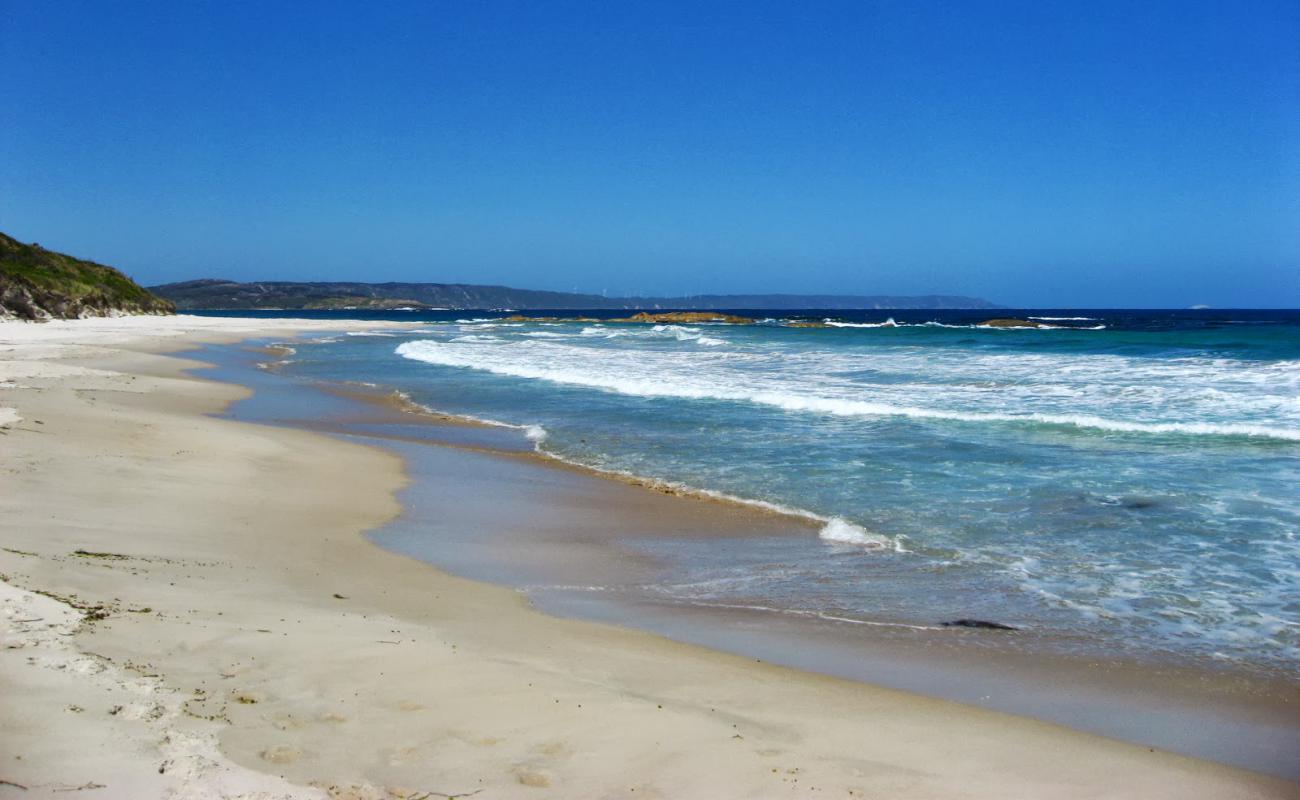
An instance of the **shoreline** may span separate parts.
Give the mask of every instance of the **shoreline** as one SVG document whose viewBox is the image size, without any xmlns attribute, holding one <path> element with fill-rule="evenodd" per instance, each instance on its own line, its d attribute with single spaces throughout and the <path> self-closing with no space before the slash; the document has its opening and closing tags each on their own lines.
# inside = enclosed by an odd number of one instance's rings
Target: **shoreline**
<svg viewBox="0 0 1300 800">
<path fill-rule="evenodd" d="M 803 527 L 825 526 L 837 518 L 825 516 L 809 510 L 748 498 L 623 471 L 603 469 L 566 458 L 540 448 L 546 434 L 538 438 L 532 429 L 539 426 L 524 426 L 431 408 L 414 401 L 403 391 L 397 388 L 373 386 L 375 392 L 370 397 L 364 392 L 358 392 L 357 399 L 397 408 L 401 412 L 415 415 L 430 425 L 460 425 L 511 430 L 521 433 L 530 443 L 530 448 L 517 451 L 519 456 L 529 457 L 551 469 L 568 469 L 593 478 L 612 481 L 662 494 L 702 501 L 712 502 L 787 519 L 793 524 Z M 482 448 L 486 453 L 507 454 L 500 450 Z M 323 383 L 319 388 L 329 392 L 336 388 Z M 468 445 L 448 445 L 471 449 Z"/>
<path fill-rule="evenodd" d="M 282 393 L 299 397 L 299 417 L 273 421 L 373 443 L 400 454 L 413 474 L 401 495 L 407 516 L 366 535 L 379 544 L 458 575 L 524 591 L 535 606 L 551 614 L 613 624 L 785 666 L 1010 713 L 1293 779 L 1300 775 L 1288 755 L 1300 750 L 1296 684 L 1287 677 L 1264 675 L 1223 664 L 1194 664 L 1148 655 L 1072 652 L 1067 631 L 1027 630 L 1012 634 L 897 621 L 848 619 L 799 610 L 718 603 L 685 603 L 662 598 L 637 586 L 656 578 L 642 566 L 629 570 L 627 560 L 640 564 L 642 556 L 624 546 L 628 530 L 644 526 L 647 511 L 623 493 L 600 489 L 610 483 L 670 495 L 678 501 L 649 514 L 656 517 L 696 502 L 719 506 L 719 512 L 762 517 L 736 525 L 714 513 L 693 517 L 684 538 L 717 543 L 756 536 L 751 526 L 785 522 L 791 527 L 779 536 L 817 536 L 819 528 L 802 515 L 783 517 L 768 507 L 703 492 L 670 492 L 649 481 L 552 458 L 517 426 L 427 409 L 390 386 L 367 385 L 355 391 L 318 378 L 302 381 L 266 380 L 250 371 L 237 349 L 219 348 L 204 356 L 219 362 L 222 380 L 258 385 L 258 395 L 237 405 L 241 420 L 266 422 L 257 409 L 261 395 Z M 440 529 L 446 514 L 428 506 L 419 489 L 458 465 L 427 453 L 430 448 L 453 448 L 479 459 L 505 459 L 571 475 L 608 510 L 620 509 L 621 522 L 604 536 L 594 530 L 575 538 L 571 531 L 604 526 L 554 509 L 572 505 L 573 481 L 555 481 L 549 496 L 530 502 L 530 534 L 464 538 Z M 331 407 L 332 422 L 318 423 L 308 396 L 319 393 L 336 395 L 363 405 L 349 411 Z M 583 560 L 583 570 L 548 563 L 544 546 Z M 523 521 L 497 520 L 495 526 L 507 531 L 528 527 Z M 496 512 L 487 507 L 463 520 L 467 526 Z M 497 480 L 490 470 L 473 483 L 489 484 Z M 502 481 L 495 493 L 510 495 L 513 487 Z M 558 515 L 563 533 L 547 532 Z M 455 546 L 430 542 L 448 535 Z"/>
<path fill-rule="evenodd" d="M 501 796 L 764 796 L 793 790 L 854 796 L 1094 797 L 1295 797 L 1296 784 L 1009 715 L 776 666 L 617 627 L 545 616 L 512 590 L 462 579 L 375 546 L 360 534 L 401 513 L 393 494 L 406 480 L 398 458 L 381 450 L 302 430 L 257 426 L 210 416 L 248 391 L 184 374 L 196 361 L 142 351 L 282 334 L 298 325 L 241 319 L 150 342 L 106 324 L 68 324 L 16 340 L 0 325 L 0 404 L 21 416 L 0 439 L 13 492 L 0 499 L 6 525 L 0 568 L 9 584 L 59 594 L 105 615 L 61 640 L 123 680 L 105 690 L 79 673 L 24 658 L 24 614 L 7 614 L 4 657 L 3 750 L 25 757 L 7 760 L 0 778 L 29 786 L 100 783 L 78 796 L 155 796 L 182 786 L 200 796 L 250 796 L 250 780 L 270 796 L 402 797 L 431 792 Z M 126 692 L 141 681 L 153 681 L 158 715 L 113 713 L 106 692 Z M 220 742 L 220 750 L 165 754 L 159 743 L 183 740 Z"/>
</svg>

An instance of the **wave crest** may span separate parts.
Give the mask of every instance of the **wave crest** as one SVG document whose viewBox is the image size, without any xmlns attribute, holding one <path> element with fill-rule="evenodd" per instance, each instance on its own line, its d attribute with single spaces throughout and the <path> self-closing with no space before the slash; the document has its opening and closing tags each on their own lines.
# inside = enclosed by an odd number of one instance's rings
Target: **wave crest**
<svg viewBox="0 0 1300 800">
<path fill-rule="evenodd" d="M 818 534 L 821 539 L 829 542 L 859 546 L 869 550 L 891 550 L 895 552 L 907 552 L 898 541 L 882 535 L 873 533 L 840 517 L 831 517 Z"/>
<path fill-rule="evenodd" d="M 1300 442 L 1300 429 L 1266 424 L 1200 421 L 1173 422 L 1124 420 L 1087 414 L 1037 411 L 1022 413 L 944 409 L 798 392 L 791 387 L 760 388 L 741 384 L 689 378 L 671 381 L 656 373 L 630 374 L 609 368 L 609 364 L 553 365 L 542 359 L 472 347 L 467 348 L 428 340 L 415 340 L 398 345 L 395 352 L 402 357 L 433 364 L 474 369 L 521 378 L 592 388 L 632 396 L 728 401 L 763 405 L 793 412 L 855 417 L 898 417 L 910 419 L 985 424 L 993 423 L 1047 426 L 1113 433 L 1161 435 L 1233 436 Z"/>
</svg>

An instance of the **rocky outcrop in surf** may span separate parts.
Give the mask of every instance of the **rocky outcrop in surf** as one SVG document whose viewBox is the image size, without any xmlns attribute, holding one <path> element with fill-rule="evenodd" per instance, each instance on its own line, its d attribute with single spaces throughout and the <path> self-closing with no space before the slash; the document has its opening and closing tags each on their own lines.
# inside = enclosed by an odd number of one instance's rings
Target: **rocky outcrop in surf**
<svg viewBox="0 0 1300 800">
<path fill-rule="evenodd" d="M 994 630 L 1015 631 L 1020 629 L 1010 625 L 996 622 L 977 619 L 964 618 L 951 621 L 944 621 L 939 624 L 944 627 L 958 627 L 980 629 Z"/>
<path fill-rule="evenodd" d="M 752 318 L 717 312 L 695 311 L 676 311 L 672 312 L 654 313 L 642 312 L 623 319 L 609 320 L 614 322 L 663 323 L 681 324 L 704 323 L 753 324 L 756 320 Z"/>
<path fill-rule="evenodd" d="M 1054 327 L 1037 321 L 1011 318 L 995 318 L 978 324 L 983 327 L 1000 328 L 1045 328 Z"/>
</svg>

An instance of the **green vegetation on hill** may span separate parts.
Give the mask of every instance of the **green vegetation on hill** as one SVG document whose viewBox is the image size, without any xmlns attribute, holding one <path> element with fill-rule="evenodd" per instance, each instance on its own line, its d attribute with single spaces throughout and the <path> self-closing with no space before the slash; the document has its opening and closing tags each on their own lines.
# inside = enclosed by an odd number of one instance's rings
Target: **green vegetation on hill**
<svg viewBox="0 0 1300 800">
<path fill-rule="evenodd" d="M 0 319 L 48 320 L 129 314 L 168 314 L 176 312 L 173 304 L 152 294 L 114 268 L 47 250 L 36 244 L 24 244 L 0 232 Z"/>
</svg>

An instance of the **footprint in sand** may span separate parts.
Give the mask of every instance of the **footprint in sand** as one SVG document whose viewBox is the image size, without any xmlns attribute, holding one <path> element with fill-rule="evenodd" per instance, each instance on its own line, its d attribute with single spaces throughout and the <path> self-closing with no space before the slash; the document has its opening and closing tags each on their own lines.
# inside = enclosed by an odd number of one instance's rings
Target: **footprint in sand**
<svg viewBox="0 0 1300 800">
<path fill-rule="evenodd" d="M 308 723 L 304 720 L 297 717 L 291 714 L 282 714 L 271 719 L 272 726 L 279 730 L 284 731 L 297 730 L 305 727 Z"/>
<path fill-rule="evenodd" d="M 551 784 L 551 778 L 547 773 L 534 769 L 526 767 L 517 767 L 514 771 L 514 775 L 520 784 L 534 788 L 548 788 Z"/>
<path fill-rule="evenodd" d="M 300 751 L 290 747 L 278 746 L 262 751 L 259 756 L 268 763 L 283 764 L 290 763 L 298 759 L 301 754 Z"/>
<path fill-rule="evenodd" d="M 553 757 L 566 756 L 570 754 L 570 749 L 564 742 L 557 740 L 552 740 L 541 744 L 534 748 L 534 752 L 544 756 Z"/>
<path fill-rule="evenodd" d="M 469 745 L 487 747 L 494 746 L 505 740 L 500 737 L 486 736 L 482 736 L 474 732 L 459 730 L 448 731 L 447 736 L 451 738 Z"/>
<path fill-rule="evenodd" d="M 404 748 L 397 748 L 390 751 L 387 758 L 387 763 L 391 766 L 400 766 L 406 764 L 419 754 L 419 750 L 415 747 L 406 747 Z"/>
</svg>

